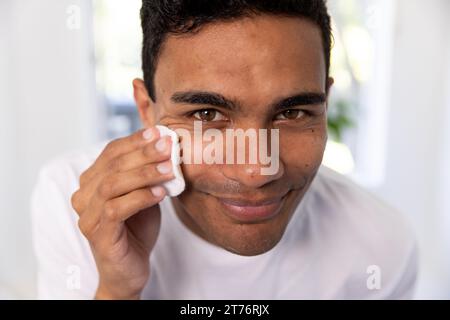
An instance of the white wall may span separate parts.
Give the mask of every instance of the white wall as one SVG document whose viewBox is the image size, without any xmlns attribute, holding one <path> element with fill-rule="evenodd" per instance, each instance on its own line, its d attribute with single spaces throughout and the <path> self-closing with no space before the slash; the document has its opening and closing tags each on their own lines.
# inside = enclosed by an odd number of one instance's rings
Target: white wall
<svg viewBox="0 0 450 320">
<path fill-rule="evenodd" d="M 397 4 L 394 40 L 394 54 L 392 66 L 392 83 L 386 161 L 386 179 L 381 187 L 375 191 L 411 217 L 418 233 L 421 250 L 421 274 L 417 297 L 426 298 L 450 298 L 450 253 L 448 244 L 450 228 L 449 219 L 444 223 L 444 217 L 448 217 L 450 205 L 449 163 L 450 143 L 448 127 L 450 123 L 450 1 L 444 0 L 398 0 Z"/>
<path fill-rule="evenodd" d="M 1 217 L 0 232 L 0 297 L 23 297 L 32 298 L 34 293 L 34 262 L 31 249 L 28 200 L 39 167 L 48 159 L 70 149 L 86 146 L 99 139 L 97 127 L 103 125 L 97 122 L 95 100 L 94 58 L 91 43 L 89 0 L 71 1 L 39 0 L 0 0 L 0 7 L 0 68 L 0 94 L 1 155 L 0 159 L 1 187 L 0 213 Z M 66 25 L 67 17 L 66 8 L 72 4 L 79 5 L 81 9 L 81 29 L 71 31 Z"/>
<path fill-rule="evenodd" d="M 9 255 L 5 252 L 10 252 L 7 239 L 11 237 L 10 233 L 12 229 L 11 224 L 14 226 L 15 222 L 12 216 L 15 210 L 16 196 L 15 192 L 10 192 L 12 187 L 9 183 L 15 181 L 11 177 L 14 168 L 14 163 L 17 157 L 15 146 L 15 140 L 10 138 L 15 136 L 15 131 L 14 127 L 15 117 L 8 109 L 12 102 L 10 95 L 10 84 L 9 77 L 11 73 L 10 65 L 11 57 L 11 53 L 9 49 L 11 42 L 8 29 L 3 27 L 3 25 L 10 25 L 12 16 L 10 16 L 11 2 L 0 1 L 0 94 L 0 147 L 2 151 L 0 153 L 0 182 L 0 215 L 2 223 L 0 225 L 0 298 L 9 296 L 9 293 L 1 284 L 4 279 L 5 269 L 12 267 Z M 7 181 L 8 183 L 2 183 Z"/>
</svg>

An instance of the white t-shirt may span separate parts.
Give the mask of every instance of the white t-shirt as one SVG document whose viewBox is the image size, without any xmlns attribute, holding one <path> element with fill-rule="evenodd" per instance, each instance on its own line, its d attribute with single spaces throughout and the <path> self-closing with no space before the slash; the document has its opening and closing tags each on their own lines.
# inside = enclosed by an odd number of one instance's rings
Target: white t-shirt
<svg viewBox="0 0 450 320">
<path fill-rule="evenodd" d="M 247 257 L 236 255 L 205 241 L 190 231 L 176 216 L 169 197 L 161 202 L 162 222 L 160 234 L 150 258 L 152 269 L 150 278 L 142 295 L 142 299 L 407 299 L 412 297 L 417 274 L 417 252 L 415 238 L 408 224 L 400 214 L 346 178 L 322 166 L 292 218 L 280 242 L 271 250 L 259 256 Z M 98 282 L 98 272 L 88 243 L 77 227 L 78 216 L 71 206 L 71 194 L 78 189 L 78 179 L 81 173 L 91 165 L 103 148 L 103 144 L 83 152 L 77 152 L 60 157 L 49 163 L 41 170 L 32 198 L 33 242 L 38 263 L 38 297 L 42 299 L 93 299 Z"/>
</svg>

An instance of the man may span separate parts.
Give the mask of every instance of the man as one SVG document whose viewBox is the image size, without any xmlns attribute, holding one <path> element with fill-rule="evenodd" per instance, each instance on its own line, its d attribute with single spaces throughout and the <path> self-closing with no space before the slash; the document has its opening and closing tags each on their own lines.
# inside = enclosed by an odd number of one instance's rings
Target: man
<svg viewBox="0 0 450 320">
<path fill-rule="evenodd" d="M 414 238 L 410 229 L 399 214 L 338 174 L 320 166 L 327 138 L 327 96 L 333 81 L 329 76 L 331 41 L 330 20 L 324 0 L 268 1 L 178 1 L 144 0 L 141 12 L 143 34 L 143 63 L 144 81 L 137 79 L 133 82 L 135 100 L 144 129 L 87 152 L 62 157 L 43 168 L 33 198 L 34 242 L 39 265 L 38 286 L 41 298 L 156 299 L 380 299 L 411 298 L 416 276 L 416 254 Z M 263 162 L 227 163 L 183 163 L 182 168 L 187 187 L 178 197 L 169 198 L 161 185 L 174 177 L 170 159 L 171 140 L 162 137 L 155 128 L 157 124 L 194 133 L 194 124 L 200 121 L 204 129 L 214 129 L 219 133 L 228 130 L 278 130 L 279 163 L 275 173 L 262 175 Z"/>
</svg>

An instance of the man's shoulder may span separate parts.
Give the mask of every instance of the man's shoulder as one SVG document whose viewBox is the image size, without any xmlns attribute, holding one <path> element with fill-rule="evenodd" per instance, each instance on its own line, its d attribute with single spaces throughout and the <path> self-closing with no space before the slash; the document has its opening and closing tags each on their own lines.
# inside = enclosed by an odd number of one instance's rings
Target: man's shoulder
<svg viewBox="0 0 450 320">
<path fill-rule="evenodd" d="M 373 193 L 358 184 L 351 179 L 332 170 L 323 166 L 320 168 L 312 187 L 312 198 L 330 212 L 337 215 L 341 220 L 345 218 L 364 221 L 371 224 L 375 227 L 381 225 L 385 227 L 389 225 L 399 227 L 404 227 L 410 231 L 410 225 L 406 215 L 390 205 Z"/>
<path fill-rule="evenodd" d="M 401 282 L 413 281 L 416 273 L 417 252 L 415 235 L 412 227 L 406 216 L 348 178 L 325 167 L 321 167 L 311 187 L 308 202 L 308 223 L 314 231 L 314 241 L 320 242 L 320 246 L 329 247 L 325 251 L 330 255 L 340 264 L 351 270 L 365 270 L 359 275 L 363 277 L 367 276 L 366 269 L 371 266 L 378 266 L 384 274 L 385 283 L 392 285 L 390 290 L 392 296 L 399 296 L 402 294 L 395 292 L 399 287 Z"/>
<path fill-rule="evenodd" d="M 321 167 L 312 186 L 312 191 L 311 200 L 314 204 L 316 208 L 320 208 L 317 214 L 322 216 L 325 220 L 333 221 L 335 227 L 342 226 L 348 231 L 353 231 L 348 235 L 356 237 L 360 236 L 364 239 L 372 239 L 376 240 L 378 245 L 392 246 L 392 240 L 403 239 L 410 241 L 414 240 L 414 232 L 409 220 L 406 215 L 379 198 L 371 192 L 360 186 L 349 178 L 342 175 L 326 167 Z"/>
<path fill-rule="evenodd" d="M 64 153 L 48 161 L 41 167 L 36 184 L 32 193 L 30 206 L 31 212 L 33 245 L 39 268 L 37 273 L 38 283 L 38 297 L 46 299 L 51 298 L 78 299 L 93 296 L 98 282 L 95 264 L 88 242 L 82 235 L 77 226 L 78 216 L 71 205 L 71 196 L 79 187 L 79 175 L 93 163 L 106 142 L 86 148 Z M 74 266 L 83 271 L 84 284 L 80 290 L 68 290 L 65 284 L 68 270 Z"/>
</svg>

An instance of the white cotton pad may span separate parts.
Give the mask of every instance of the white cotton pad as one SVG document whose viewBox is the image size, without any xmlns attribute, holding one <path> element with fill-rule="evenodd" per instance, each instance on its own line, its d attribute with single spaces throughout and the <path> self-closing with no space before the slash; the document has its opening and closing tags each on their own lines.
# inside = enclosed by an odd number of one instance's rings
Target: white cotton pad
<svg viewBox="0 0 450 320">
<path fill-rule="evenodd" d="M 155 126 L 157 127 L 160 133 L 160 137 L 166 136 L 170 136 L 172 144 L 171 151 L 171 160 L 173 171 L 175 178 L 169 181 L 164 183 L 163 186 L 166 189 L 168 196 L 173 197 L 177 196 L 182 193 L 185 189 L 185 181 L 183 177 L 180 164 L 181 164 L 181 157 L 180 153 L 181 149 L 178 136 L 175 131 L 172 130 L 164 126 L 159 125 Z"/>
</svg>

